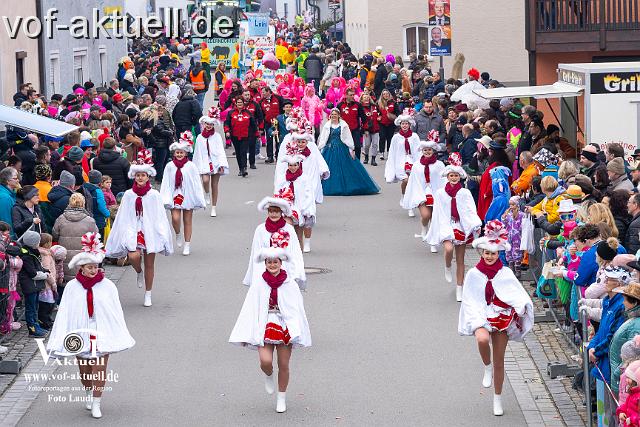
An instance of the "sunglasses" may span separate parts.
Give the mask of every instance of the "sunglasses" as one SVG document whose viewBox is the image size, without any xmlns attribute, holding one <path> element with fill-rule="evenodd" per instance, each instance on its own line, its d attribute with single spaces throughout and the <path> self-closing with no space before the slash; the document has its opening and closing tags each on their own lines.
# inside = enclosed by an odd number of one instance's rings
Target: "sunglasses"
<svg viewBox="0 0 640 427">
<path fill-rule="evenodd" d="M 561 214 L 560 215 L 560 219 L 563 220 L 570 220 L 575 218 L 575 213 L 563 213 Z"/>
</svg>

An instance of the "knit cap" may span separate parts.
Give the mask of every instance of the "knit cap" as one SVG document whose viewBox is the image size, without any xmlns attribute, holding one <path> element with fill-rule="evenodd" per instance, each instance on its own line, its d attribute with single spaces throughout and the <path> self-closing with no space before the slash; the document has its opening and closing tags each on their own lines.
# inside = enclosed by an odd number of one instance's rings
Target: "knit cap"
<svg viewBox="0 0 640 427">
<path fill-rule="evenodd" d="M 67 188 L 72 188 L 75 184 L 75 180 L 76 182 L 74 175 L 69 172 L 65 170 L 61 172 L 59 183 L 60 183 L 60 186 Z"/>
<path fill-rule="evenodd" d="M 21 240 L 24 245 L 29 247 L 35 249 L 39 246 L 40 242 L 40 234 L 34 231 L 30 230 L 27 230 L 21 238 Z"/>
<path fill-rule="evenodd" d="M 607 171 L 613 172 L 617 175 L 621 176 L 626 174 L 624 163 L 623 159 L 618 157 L 610 161 L 607 165 Z"/>
<path fill-rule="evenodd" d="M 91 170 L 88 174 L 89 183 L 96 185 L 100 185 L 102 180 L 102 174 L 100 171 L 96 170 Z"/>
<path fill-rule="evenodd" d="M 83 158 L 84 154 L 83 150 L 80 147 L 74 146 L 68 152 L 66 156 L 70 161 L 74 162 L 78 162 Z"/>
</svg>

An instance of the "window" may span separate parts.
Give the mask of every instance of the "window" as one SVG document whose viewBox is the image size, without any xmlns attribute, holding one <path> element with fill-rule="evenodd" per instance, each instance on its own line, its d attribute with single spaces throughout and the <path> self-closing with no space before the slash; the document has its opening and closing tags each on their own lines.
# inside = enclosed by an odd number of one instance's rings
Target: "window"
<svg viewBox="0 0 640 427">
<path fill-rule="evenodd" d="M 410 52 L 414 52 L 417 54 L 422 54 L 426 55 L 429 53 L 428 38 L 428 28 L 426 24 L 412 24 L 404 28 L 404 56 L 408 57 Z"/>
<path fill-rule="evenodd" d="M 16 87 L 19 91 L 19 86 L 24 83 L 24 71 L 25 59 L 27 56 L 27 52 L 23 51 L 19 51 L 15 53 L 16 63 Z"/>
<path fill-rule="evenodd" d="M 100 46 L 99 49 L 99 59 L 100 79 L 100 83 L 102 86 L 106 86 L 107 71 L 106 66 L 107 66 L 106 61 L 107 63 L 106 54 L 106 47 L 104 46 Z"/>
<path fill-rule="evenodd" d="M 287 2 L 286 2 L 283 4 L 284 8 L 284 17 L 287 18 L 288 18 L 288 6 L 289 6 Z"/>
<path fill-rule="evenodd" d="M 74 49 L 73 64 L 73 73 L 74 83 L 83 84 L 85 80 L 85 71 L 86 65 L 87 49 L 86 48 L 82 49 Z"/>
<path fill-rule="evenodd" d="M 60 62 L 58 54 L 53 54 L 53 52 L 50 56 L 50 61 L 49 78 L 51 90 L 51 94 L 60 93 Z"/>
</svg>

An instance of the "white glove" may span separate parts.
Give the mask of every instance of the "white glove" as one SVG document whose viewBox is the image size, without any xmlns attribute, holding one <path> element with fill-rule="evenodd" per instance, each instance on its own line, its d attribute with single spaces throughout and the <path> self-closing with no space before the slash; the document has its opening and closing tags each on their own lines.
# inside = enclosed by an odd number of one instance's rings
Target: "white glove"
<svg viewBox="0 0 640 427">
<path fill-rule="evenodd" d="M 49 277 L 49 273 L 44 272 L 39 270 L 33 279 L 34 280 L 45 280 Z"/>
</svg>

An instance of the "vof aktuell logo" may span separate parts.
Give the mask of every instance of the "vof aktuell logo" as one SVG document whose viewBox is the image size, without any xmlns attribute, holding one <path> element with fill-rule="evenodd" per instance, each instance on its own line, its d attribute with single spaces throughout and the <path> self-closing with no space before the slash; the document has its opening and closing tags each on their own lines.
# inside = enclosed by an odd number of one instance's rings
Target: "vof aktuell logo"
<svg viewBox="0 0 640 427">
<path fill-rule="evenodd" d="M 74 356 L 82 353 L 85 346 L 85 340 L 82 335 L 87 335 L 90 337 L 91 349 L 90 357 L 93 359 L 97 358 L 96 347 L 96 343 L 97 331 L 92 329 L 78 329 L 70 332 L 66 335 L 63 342 L 64 352 L 65 356 Z M 80 364 L 76 358 L 56 357 L 53 352 L 47 351 L 46 347 L 44 343 L 44 338 L 35 338 L 41 356 L 46 366 L 50 362 L 62 366 L 62 365 L 73 366 Z"/>
</svg>

